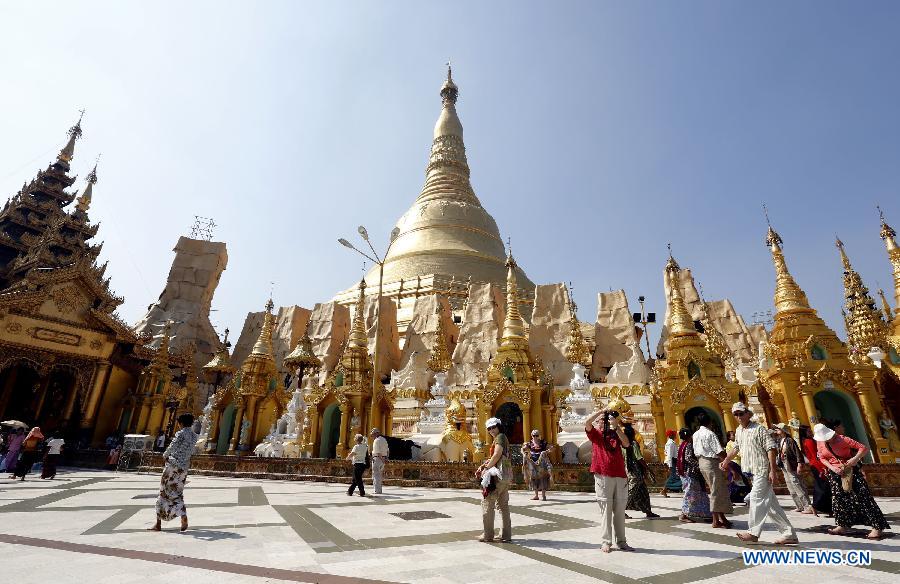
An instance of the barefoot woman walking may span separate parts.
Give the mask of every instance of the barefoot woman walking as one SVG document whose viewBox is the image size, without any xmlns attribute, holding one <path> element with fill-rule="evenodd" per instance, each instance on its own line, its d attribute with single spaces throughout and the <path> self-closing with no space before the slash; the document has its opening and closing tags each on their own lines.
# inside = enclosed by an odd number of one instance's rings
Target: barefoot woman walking
<svg viewBox="0 0 900 584">
<path fill-rule="evenodd" d="M 194 419 L 191 414 L 185 413 L 178 417 L 177 421 L 181 428 L 176 434 L 169 446 L 163 454 L 163 458 L 165 465 L 161 479 L 159 496 L 156 503 L 156 522 L 151 531 L 161 531 L 161 521 L 168 521 L 181 516 L 181 531 L 185 531 L 188 526 L 188 519 L 183 497 L 183 492 L 191 459 L 198 437 L 192 430 Z"/>
</svg>

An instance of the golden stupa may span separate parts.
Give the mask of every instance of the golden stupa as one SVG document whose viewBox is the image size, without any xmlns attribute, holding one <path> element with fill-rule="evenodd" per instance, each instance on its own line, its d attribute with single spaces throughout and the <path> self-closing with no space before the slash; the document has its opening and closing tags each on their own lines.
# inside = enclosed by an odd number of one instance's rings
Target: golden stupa
<svg viewBox="0 0 900 584">
<path fill-rule="evenodd" d="M 463 128 L 456 110 L 458 88 L 448 67 L 447 78 L 441 87 L 442 109 L 434 128 L 433 142 L 424 185 L 421 192 L 413 204 L 396 223 L 398 235 L 391 245 L 384 261 L 383 288 L 385 295 L 399 300 L 398 321 L 404 322 L 406 301 L 422 294 L 439 293 L 446 295 L 455 309 L 467 295 L 469 283 L 493 283 L 504 289 L 507 280 L 505 247 L 495 220 L 482 206 L 472 187 L 463 138 Z M 534 283 L 517 267 L 517 278 L 522 303 L 533 302 Z M 366 276 L 367 294 L 378 294 L 379 267 L 375 264 Z M 357 286 L 338 294 L 335 300 L 347 305 L 354 304 Z"/>
</svg>

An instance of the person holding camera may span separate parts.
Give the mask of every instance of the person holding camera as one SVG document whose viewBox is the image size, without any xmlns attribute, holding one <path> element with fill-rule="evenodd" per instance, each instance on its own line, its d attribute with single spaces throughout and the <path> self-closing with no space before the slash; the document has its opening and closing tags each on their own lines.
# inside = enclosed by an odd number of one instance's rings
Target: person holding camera
<svg viewBox="0 0 900 584">
<path fill-rule="evenodd" d="M 627 544 L 625 532 L 625 509 L 628 497 L 626 470 L 623 449 L 629 447 L 630 443 L 618 421 L 619 412 L 602 408 L 590 415 L 585 422 L 585 431 L 592 445 L 592 455 L 590 471 L 594 474 L 596 496 L 601 514 L 601 551 L 605 553 L 611 552 L 613 535 L 620 550 L 633 551 L 632 547 Z M 602 416 L 602 420 L 598 429 L 593 423 Z"/>
</svg>

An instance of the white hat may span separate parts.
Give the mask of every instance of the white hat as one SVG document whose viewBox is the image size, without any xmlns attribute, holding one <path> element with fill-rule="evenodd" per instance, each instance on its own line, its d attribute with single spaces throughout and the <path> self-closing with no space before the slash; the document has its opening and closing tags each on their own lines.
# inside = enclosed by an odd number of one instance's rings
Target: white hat
<svg viewBox="0 0 900 584">
<path fill-rule="evenodd" d="M 749 410 L 746 405 L 742 402 L 736 402 L 732 405 L 731 412 L 735 413 L 743 411 L 749 411 Z"/>
<path fill-rule="evenodd" d="M 835 436 L 835 433 L 833 429 L 829 428 L 823 424 L 819 423 L 814 426 L 813 433 L 814 440 L 820 442 L 825 442 L 829 440 Z"/>
<path fill-rule="evenodd" d="M 495 417 L 491 417 L 486 421 L 485 425 L 486 429 L 490 429 L 496 426 L 500 426 L 502 423 L 500 419 Z"/>
</svg>

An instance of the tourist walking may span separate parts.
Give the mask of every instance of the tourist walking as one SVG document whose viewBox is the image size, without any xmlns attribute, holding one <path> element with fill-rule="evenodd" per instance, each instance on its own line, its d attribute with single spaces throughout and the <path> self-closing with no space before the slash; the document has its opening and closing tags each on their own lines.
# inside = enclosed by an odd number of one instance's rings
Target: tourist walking
<svg viewBox="0 0 900 584">
<path fill-rule="evenodd" d="M 712 514 L 712 528 L 729 528 L 733 527 L 725 515 L 733 513 L 733 509 L 727 480 L 724 471 L 719 465 L 725 458 L 725 452 L 717 435 L 711 430 L 712 420 L 705 412 L 701 412 L 695 419 L 699 425 L 692 437 L 692 445 L 699 462 L 699 469 L 705 481 L 709 488 L 710 510 Z"/>
<path fill-rule="evenodd" d="M 490 417 L 485 424 L 486 430 L 493 440 L 490 452 L 490 458 L 482 464 L 476 472 L 476 476 L 482 480 L 487 473 L 494 476 L 488 480 L 496 485 L 493 489 L 487 488 L 483 493 L 482 508 L 483 530 L 477 541 L 486 542 L 494 542 L 495 534 L 494 523 L 496 510 L 500 510 L 502 525 L 500 541 L 506 543 L 511 542 L 511 519 L 509 507 L 509 488 L 512 478 L 511 453 L 508 438 L 502 431 L 501 421 L 495 417 Z"/>
<path fill-rule="evenodd" d="M 694 452 L 692 438 L 692 432 L 687 428 L 680 428 L 679 437 L 682 441 L 680 446 L 676 463 L 678 473 L 681 479 L 683 492 L 682 509 L 679 520 L 686 523 L 699 522 L 709 522 L 712 517 L 709 498 L 704 480 L 699 468 L 699 462 Z"/>
<path fill-rule="evenodd" d="M 14 471 L 17 463 L 20 450 L 26 436 L 25 429 L 19 426 L 14 432 L 9 434 L 8 439 L 7 451 L 3 461 L 3 468 L 11 472 L 9 478 L 15 478 Z"/>
<path fill-rule="evenodd" d="M 818 443 L 818 455 L 827 470 L 831 485 L 832 497 L 832 506 L 836 527 L 829 529 L 829 533 L 837 535 L 846 534 L 854 525 L 863 524 L 870 526 L 871 530 L 866 537 L 873 540 L 881 539 L 883 531 L 889 529 L 889 525 L 870 492 L 867 482 L 860 469 L 859 462 L 869 451 L 868 447 L 848 437 L 842 435 L 822 424 L 817 424 L 814 428 L 814 438 Z"/>
<path fill-rule="evenodd" d="M 790 429 L 785 423 L 779 423 L 774 425 L 775 431 L 775 437 L 778 449 L 776 460 L 777 465 L 782 471 L 787 488 L 796 506 L 796 511 L 806 514 L 817 514 L 815 510 L 810 503 L 808 495 L 800 477 L 803 469 L 803 456 L 798 445 L 791 435 Z"/>
<path fill-rule="evenodd" d="M 369 466 L 368 446 L 362 434 L 355 434 L 355 443 L 350 452 L 346 458 L 353 462 L 353 478 L 350 486 L 347 492 L 347 496 L 352 496 L 357 486 L 359 490 L 359 496 L 365 497 L 365 492 L 363 480 L 363 475 L 365 471 Z"/>
<path fill-rule="evenodd" d="M 677 468 L 678 447 L 675 441 L 676 432 L 670 429 L 666 431 L 666 442 L 664 446 L 664 460 L 669 470 L 667 480 L 661 492 L 662 496 L 668 498 L 668 491 L 681 492 L 681 481 L 678 475 Z"/>
<path fill-rule="evenodd" d="M 627 493 L 626 510 L 633 510 L 643 512 L 647 518 L 657 518 L 660 516 L 652 511 L 649 491 L 646 484 L 646 480 L 649 474 L 649 469 L 643 457 L 640 446 L 636 439 L 636 433 L 631 423 L 623 423 L 623 432 L 629 442 L 629 446 L 622 448 L 625 454 L 627 481 Z M 626 513 L 625 518 L 630 518 Z"/>
<path fill-rule="evenodd" d="M 533 500 L 539 500 L 539 492 L 544 500 L 547 500 L 546 493 L 550 486 L 552 479 L 552 466 L 550 462 L 548 453 L 553 448 L 541 438 L 540 431 L 536 429 L 531 431 L 531 439 L 522 446 L 523 462 L 523 475 L 525 482 L 534 492 Z"/>
<path fill-rule="evenodd" d="M 41 479 L 53 479 L 56 474 L 58 461 L 61 456 L 61 452 L 65 442 L 60 436 L 58 432 L 54 432 L 46 443 L 46 449 L 43 460 Z"/>
<path fill-rule="evenodd" d="M 738 402 L 732 405 L 732 413 L 741 425 L 736 429 L 735 446 L 721 463 L 719 468 L 726 469 L 735 456 L 741 455 L 744 469 L 753 474 L 752 487 L 748 497 L 749 509 L 748 532 L 740 532 L 736 535 L 741 541 L 750 542 L 758 541 L 766 519 L 773 522 L 782 536 L 774 543 L 780 545 L 797 544 L 798 540 L 794 529 L 777 499 L 773 489 L 776 477 L 776 444 L 768 430 L 756 422 L 751 421 L 752 414 L 744 403 Z"/>
<path fill-rule="evenodd" d="M 194 419 L 192 414 L 185 413 L 176 418 L 180 428 L 162 456 L 165 465 L 161 476 L 159 496 L 156 502 L 156 522 L 150 531 L 161 531 L 161 521 L 169 521 L 177 517 L 181 517 L 181 531 L 185 531 L 188 527 L 188 517 L 183 494 L 191 459 L 198 437 L 192 430 Z"/>
<path fill-rule="evenodd" d="M 386 438 L 382 436 L 379 428 L 373 428 L 370 433 L 373 437 L 372 454 L 372 470 L 373 490 L 375 494 L 381 494 L 384 469 L 389 456 L 389 447 Z"/>
<path fill-rule="evenodd" d="M 45 438 L 40 428 L 36 426 L 26 435 L 22 443 L 19 451 L 19 455 L 12 478 L 18 477 L 21 481 L 25 481 L 25 477 L 39 458 L 39 448 L 40 444 Z"/>
<path fill-rule="evenodd" d="M 811 430 L 808 426 L 802 425 L 799 432 L 802 448 L 813 478 L 813 495 L 811 507 L 817 512 L 831 516 L 832 510 L 831 488 L 827 478 L 827 469 L 819 458 L 817 444 L 813 438 Z"/>
<path fill-rule="evenodd" d="M 618 412 L 612 412 L 603 407 L 590 415 L 585 422 L 585 430 L 592 447 L 592 454 L 590 470 L 594 476 L 595 492 L 601 515 L 601 552 L 608 553 L 612 551 L 612 542 L 614 537 L 618 548 L 625 551 L 634 551 L 627 543 L 625 529 L 625 508 L 627 501 L 627 479 L 623 449 L 631 445 L 618 421 Z M 595 427 L 594 422 L 602 416 L 600 427 Z"/>
</svg>

